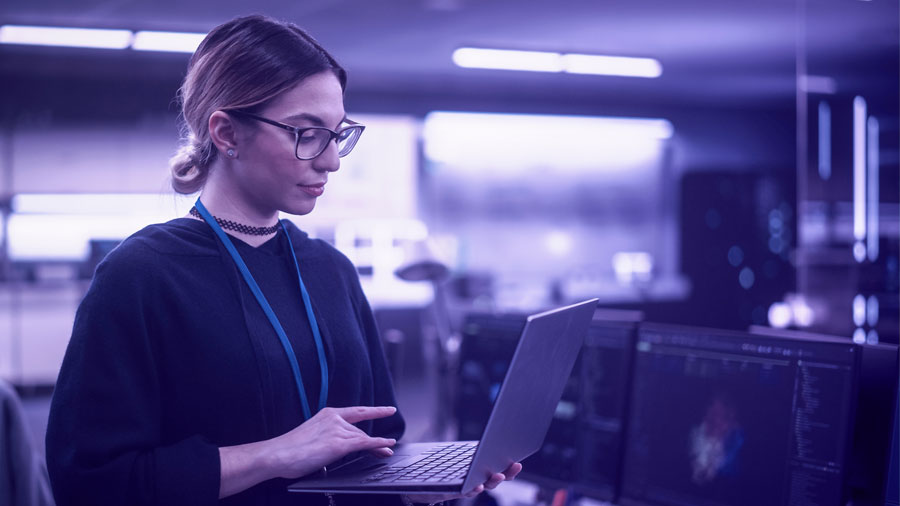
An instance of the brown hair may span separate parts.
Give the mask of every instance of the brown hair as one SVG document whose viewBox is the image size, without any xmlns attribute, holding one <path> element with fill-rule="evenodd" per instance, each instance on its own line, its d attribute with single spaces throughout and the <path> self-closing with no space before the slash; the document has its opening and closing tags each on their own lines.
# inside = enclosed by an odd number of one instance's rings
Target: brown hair
<svg viewBox="0 0 900 506">
<path fill-rule="evenodd" d="M 182 145 L 170 161 L 173 188 L 177 193 L 190 194 L 199 191 L 205 184 L 211 164 L 217 156 L 217 150 L 210 137 L 208 122 L 212 113 L 218 110 L 250 110 L 262 108 L 281 93 L 292 88 L 305 78 L 326 70 L 333 70 L 344 89 L 346 85 L 346 72 L 327 51 L 303 30 L 291 23 L 285 23 L 260 15 L 236 18 L 215 28 L 208 34 L 190 59 L 186 76 L 178 94 L 182 113 L 183 133 Z"/>
</svg>

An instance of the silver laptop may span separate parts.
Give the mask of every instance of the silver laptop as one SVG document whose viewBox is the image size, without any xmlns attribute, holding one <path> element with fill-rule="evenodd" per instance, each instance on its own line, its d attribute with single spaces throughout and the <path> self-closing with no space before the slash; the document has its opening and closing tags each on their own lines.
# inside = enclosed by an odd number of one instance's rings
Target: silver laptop
<svg viewBox="0 0 900 506">
<path fill-rule="evenodd" d="M 394 447 L 394 456 L 381 458 L 367 454 L 328 471 L 327 476 L 319 473 L 305 477 L 289 486 L 289 492 L 306 492 L 411 494 L 420 493 L 467 493 L 488 480 L 493 473 L 505 471 L 512 463 L 521 461 L 538 450 L 542 444 L 592 319 L 598 300 L 592 299 L 580 303 L 529 316 L 480 441 L 465 441 L 400 444 Z"/>
</svg>

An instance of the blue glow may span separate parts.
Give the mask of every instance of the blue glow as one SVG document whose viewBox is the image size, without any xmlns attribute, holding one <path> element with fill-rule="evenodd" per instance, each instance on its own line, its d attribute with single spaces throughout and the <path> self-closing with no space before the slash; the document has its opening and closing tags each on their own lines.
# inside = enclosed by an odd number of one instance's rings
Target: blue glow
<svg viewBox="0 0 900 506">
<path fill-rule="evenodd" d="M 866 321 L 870 327 L 874 327 L 877 325 L 879 318 L 879 303 L 877 297 L 873 295 L 870 295 L 867 301 L 866 310 Z"/>
<path fill-rule="evenodd" d="M 751 289 L 755 282 L 755 275 L 752 269 L 748 267 L 744 267 L 740 272 L 739 277 L 739 282 L 742 287 L 747 290 Z"/>
<path fill-rule="evenodd" d="M 853 254 L 854 258 L 858 263 L 862 263 L 866 257 L 866 247 L 863 241 L 856 241 L 853 246 Z"/>
<path fill-rule="evenodd" d="M 867 171 L 867 244 L 868 259 L 873 262 L 877 259 L 879 252 L 879 214 L 880 210 L 879 203 L 880 198 L 879 191 L 880 162 L 879 157 L 879 123 L 875 117 L 869 117 L 867 126 L 868 142 Z"/>
<path fill-rule="evenodd" d="M 866 343 L 869 344 L 878 344 L 879 342 L 879 337 L 877 331 L 873 329 L 869 330 L 869 331 L 866 336 Z"/>
<path fill-rule="evenodd" d="M 866 237 L 866 203 L 865 199 L 866 187 L 866 151 L 865 147 L 866 141 L 866 102 L 862 97 L 856 96 L 853 103 L 853 199 L 854 217 L 853 224 L 854 238 L 858 241 L 864 241 Z"/>
<path fill-rule="evenodd" d="M 853 320 L 855 325 L 859 327 L 864 326 L 866 319 L 866 301 L 865 297 L 861 294 L 857 294 L 854 298 L 853 303 Z"/>
<path fill-rule="evenodd" d="M 822 101 L 818 107 L 818 169 L 820 177 L 824 180 L 830 180 L 832 170 L 831 159 L 831 110 L 828 102 Z"/>
<path fill-rule="evenodd" d="M 774 235 L 769 238 L 768 245 L 770 251 L 775 254 L 780 254 L 785 251 L 786 246 L 786 242 L 780 235 Z"/>
<path fill-rule="evenodd" d="M 784 302 L 775 302 L 770 307 L 768 311 L 768 320 L 771 327 L 778 328 L 785 328 L 789 326 L 792 320 L 792 312 L 790 306 Z"/>
<path fill-rule="evenodd" d="M 808 93 L 825 94 L 835 94 L 837 90 L 837 85 L 835 79 L 827 76 L 811 75 L 800 76 L 800 87 Z"/>
<path fill-rule="evenodd" d="M 770 233 L 779 235 L 783 232 L 784 220 L 783 215 L 781 211 L 777 209 L 772 209 L 769 214 L 769 229 Z"/>
<path fill-rule="evenodd" d="M 721 225 L 721 216 L 716 209 L 711 208 L 706 211 L 705 216 L 705 220 L 706 224 L 710 229 L 714 230 L 718 229 Z"/>
<path fill-rule="evenodd" d="M 738 246 L 734 244 L 729 250 L 727 255 L 729 263 L 734 267 L 738 267 L 742 263 L 744 259 L 744 253 L 742 249 Z"/>
</svg>

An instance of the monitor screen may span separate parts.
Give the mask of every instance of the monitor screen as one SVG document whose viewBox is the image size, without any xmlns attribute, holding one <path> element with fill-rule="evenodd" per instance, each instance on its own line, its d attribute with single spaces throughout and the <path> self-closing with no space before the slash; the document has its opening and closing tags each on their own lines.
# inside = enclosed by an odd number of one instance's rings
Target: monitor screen
<svg viewBox="0 0 900 506">
<path fill-rule="evenodd" d="M 838 506 L 842 503 L 849 437 L 852 429 L 859 348 L 848 340 L 810 340 L 756 336 L 746 333 L 646 324 L 638 330 L 634 367 L 634 377 L 627 425 L 621 499 L 622 505 L 707 506 Z"/>
<path fill-rule="evenodd" d="M 855 421 L 848 467 L 847 485 L 852 503 L 858 506 L 883 506 L 883 497 L 892 430 L 894 426 L 894 405 L 897 393 L 898 381 L 898 346 L 891 344 L 867 344 L 860 344 L 860 360 L 855 410 Z M 812 340 L 821 340 L 822 335 L 801 331 L 752 326 L 750 330 L 754 334 Z"/>
</svg>

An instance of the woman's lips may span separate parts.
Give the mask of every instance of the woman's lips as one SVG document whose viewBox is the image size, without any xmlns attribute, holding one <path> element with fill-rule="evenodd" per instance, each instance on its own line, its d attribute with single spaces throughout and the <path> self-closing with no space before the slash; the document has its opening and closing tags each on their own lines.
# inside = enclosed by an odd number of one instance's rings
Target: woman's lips
<svg viewBox="0 0 900 506">
<path fill-rule="evenodd" d="M 321 184 L 307 185 L 298 185 L 301 189 L 301 190 L 310 195 L 314 197 L 319 197 L 324 193 L 324 189 L 325 183 L 319 183 Z"/>
</svg>

